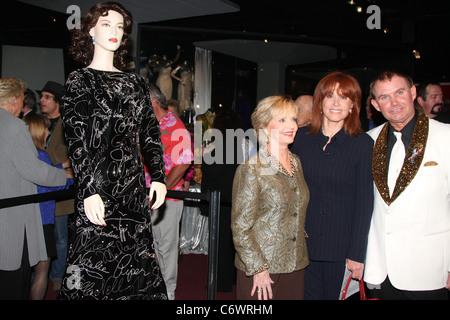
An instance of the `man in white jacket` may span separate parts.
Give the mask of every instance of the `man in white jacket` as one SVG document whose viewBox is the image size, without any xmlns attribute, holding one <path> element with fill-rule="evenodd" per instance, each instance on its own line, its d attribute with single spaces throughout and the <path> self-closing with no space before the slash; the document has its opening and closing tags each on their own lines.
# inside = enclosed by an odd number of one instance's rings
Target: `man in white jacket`
<svg viewBox="0 0 450 320">
<path fill-rule="evenodd" d="M 370 227 L 364 279 L 371 291 L 372 297 L 383 299 L 447 299 L 450 286 L 450 152 L 449 144 L 450 126 L 427 118 L 420 107 L 415 107 L 416 89 L 410 77 L 400 73 L 384 71 L 371 83 L 372 104 L 388 121 L 384 124 L 367 132 L 375 141 L 373 159 L 373 171 L 375 187 L 374 211 Z M 405 152 L 402 166 L 400 161 L 398 177 L 392 186 L 388 187 L 388 176 L 395 174 L 389 167 L 391 153 L 396 142 L 395 131 L 401 131 L 402 137 L 398 139 L 403 143 Z"/>
</svg>

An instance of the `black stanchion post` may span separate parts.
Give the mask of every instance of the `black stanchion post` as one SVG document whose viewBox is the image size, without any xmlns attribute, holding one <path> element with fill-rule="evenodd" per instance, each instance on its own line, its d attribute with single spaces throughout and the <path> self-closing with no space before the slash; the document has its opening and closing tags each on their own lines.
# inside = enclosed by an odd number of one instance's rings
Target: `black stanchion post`
<svg viewBox="0 0 450 320">
<path fill-rule="evenodd" d="M 215 190 L 213 191 L 208 191 L 209 209 L 209 233 L 208 256 L 208 268 L 207 291 L 207 300 L 216 300 L 217 286 L 216 288 L 217 280 L 218 249 L 219 224 L 220 210 L 220 191 Z"/>
</svg>

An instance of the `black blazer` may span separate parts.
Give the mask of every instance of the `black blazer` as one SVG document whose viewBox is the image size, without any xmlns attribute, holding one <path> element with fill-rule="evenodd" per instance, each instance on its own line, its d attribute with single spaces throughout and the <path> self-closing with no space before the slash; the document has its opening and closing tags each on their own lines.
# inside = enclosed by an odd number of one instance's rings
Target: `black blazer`
<svg viewBox="0 0 450 320">
<path fill-rule="evenodd" d="M 373 189 L 372 166 L 373 140 L 365 133 L 361 134 L 356 137 L 346 135 L 343 129 L 334 136 L 324 152 L 323 147 L 329 139 L 320 132 L 315 135 L 308 133 L 309 128 L 303 127 L 298 130 L 295 140 L 292 146 L 291 151 L 299 156 L 304 170 L 304 175 L 310 191 L 310 200 L 307 211 L 305 226 L 308 236 L 307 243 L 310 259 L 321 261 L 342 261 L 347 258 L 359 262 L 364 262 L 366 252 L 368 232 L 373 209 L 373 202 L 374 196 Z"/>
</svg>

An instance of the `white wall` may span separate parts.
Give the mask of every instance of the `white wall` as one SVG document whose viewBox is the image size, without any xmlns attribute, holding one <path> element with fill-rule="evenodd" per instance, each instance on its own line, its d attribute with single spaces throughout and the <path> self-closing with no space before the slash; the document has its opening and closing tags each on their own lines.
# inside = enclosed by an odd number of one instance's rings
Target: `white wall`
<svg viewBox="0 0 450 320">
<path fill-rule="evenodd" d="M 53 81 L 58 82 L 64 85 L 65 81 L 63 49 L 14 46 L 3 45 L 2 48 L 2 78 L 9 77 L 18 78 L 26 83 L 28 88 L 35 90 L 41 90 L 47 81 Z"/>
</svg>

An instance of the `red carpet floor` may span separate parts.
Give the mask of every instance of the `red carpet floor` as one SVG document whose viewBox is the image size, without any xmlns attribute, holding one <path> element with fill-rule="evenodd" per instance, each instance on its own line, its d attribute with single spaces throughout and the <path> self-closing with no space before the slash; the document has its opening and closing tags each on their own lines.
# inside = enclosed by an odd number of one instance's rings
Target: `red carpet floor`
<svg viewBox="0 0 450 320">
<path fill-rule="evenodd" d="M 179 263 L 179 268 L 178 281 L 176 293 L 176 300 L 207 300 L 207 295 L 206 287 L 207 285 L 207 270 L 208 260 L 206 255 L 200 254 L 188 254 L 183 256 L 183 257 Z M 217 300 L 235 300 L 235 288 L 233 287 L 233 293 L 224 293 L 218 292 L 216 296 Z M 48 287 L 48 291 L 45 300 L 56 300 L 57 295 L 53 291 L 53 285 L 50 280 Z"/>
</svg>

